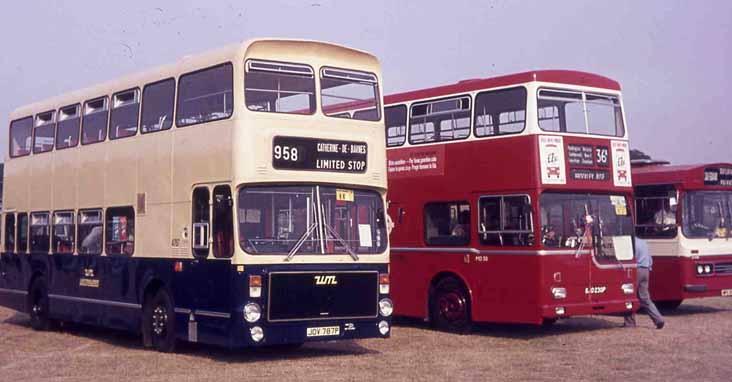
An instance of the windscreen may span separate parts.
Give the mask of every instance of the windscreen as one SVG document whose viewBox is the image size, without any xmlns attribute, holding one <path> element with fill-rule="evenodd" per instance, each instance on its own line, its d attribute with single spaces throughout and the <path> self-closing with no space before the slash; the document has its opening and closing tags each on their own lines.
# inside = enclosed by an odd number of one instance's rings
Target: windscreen
<svg viewBox="0 0 732 382">
<path fill-rule="evenodd" d="M 540 199 L 541 242 L 545 248 L 575 248 L 594 249 L 595 256 L 601 260 L 628 260 L 633 258 L 633 249 L 632 242 L 633 226 L 626 198 L 621 195 L 610 195 L 559 193 L 548 192 L 543 194 Z"/>
<path fill-rule="evenodd" d="M 732 191 L 692 191 L 685 194 L 683 205 L 682 228 L 684 235 L 691 238 L 707 238 L 711 240 L 718 238 L 727 238 L 732 236 L 731 228 L 732 218 Z"/>
<path fill-rule="evenodd" d="M 289 257 L 301 254 L 372 254 L 381 253 L 386 249 L 387 239 L 384 207 L 381 195 L 373 191 L 321 186 L 260 186 L 241 188 L 238 197 L 238 219 L 241 249 L 251 254 L 283 254 Z"/>
</svg>

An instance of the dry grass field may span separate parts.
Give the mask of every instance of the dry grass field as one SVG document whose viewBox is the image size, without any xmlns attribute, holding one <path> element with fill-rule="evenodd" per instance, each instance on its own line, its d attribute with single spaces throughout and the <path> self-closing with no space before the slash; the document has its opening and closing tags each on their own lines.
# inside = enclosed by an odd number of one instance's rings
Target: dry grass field
<svg viewBox="0 0 732 382">
<path fill-rule="evenodd" d="M 142 380 L 163 381 L 213 380 L 222 381 L 252 379 L 260 381 L 303 380 L 331 381 L 338 380 L 446 380 L 487 381 L 491 380 L 648 381 L 732 381 L 732 299 L 714 298 L 688 301 L 675 312 L 667 314 L 667 327 L 657 331 L 646 316 L 639 316 L 639 328 L 623 329 L 621 317 L 586 317 L 563 320 L 550 327 L 538 327 L 510 325 L 480 325 L 469 335 L 457 335 L 438 332 L 417 321 L 398 320 L 391 339 L 308 344 L 298 350 L 280 351 L 265 349 L 233 351 L 216 347 L 182 344 L 177 354 L 163 354 L 143 349 L 139 338 L 133 335 L 83 326 L 71 326 L 59 331 L 37 332 L 30 329 L 28 317 L 0 307 L 0 381 L 71 380 L 89 381 Z"/>
</svg>

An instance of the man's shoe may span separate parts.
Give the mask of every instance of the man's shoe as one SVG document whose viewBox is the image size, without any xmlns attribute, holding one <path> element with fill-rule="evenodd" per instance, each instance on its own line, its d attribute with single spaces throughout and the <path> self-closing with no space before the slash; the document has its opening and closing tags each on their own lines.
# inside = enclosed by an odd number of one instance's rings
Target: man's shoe
<svg viewBox="0 0 732 382">
<path fill-rule="evenodd" d="M 663 329 L 664 325 L 665 327 L 665 322 L 659 322 L 661 323 L 657 323 L 656 326 L 657 329 Z"/>
</svg>

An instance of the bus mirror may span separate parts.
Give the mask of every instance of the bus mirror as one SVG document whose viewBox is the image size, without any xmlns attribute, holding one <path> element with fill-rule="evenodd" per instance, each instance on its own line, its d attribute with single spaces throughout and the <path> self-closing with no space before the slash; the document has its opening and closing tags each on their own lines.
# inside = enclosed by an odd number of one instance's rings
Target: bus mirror
<svg viewBox="0 0 732 382">
<path fill-rule="evenodd" d="M 209 223 L 193 223 L 193 249 L 209 249 Z"/>
</svg>

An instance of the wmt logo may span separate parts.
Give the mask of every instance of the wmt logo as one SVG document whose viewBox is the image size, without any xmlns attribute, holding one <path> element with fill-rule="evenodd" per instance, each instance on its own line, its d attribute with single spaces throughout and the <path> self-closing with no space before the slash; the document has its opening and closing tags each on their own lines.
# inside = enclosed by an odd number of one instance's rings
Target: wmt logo
<svg viewBox="0 0 732 382">
<path fill-rule="evenodd" d="M 314 277 L 315 281 L 315 285 L 337 285 L 338 283 L 335 275 L 317 275 L 315 276 Z"/>
</svg>

